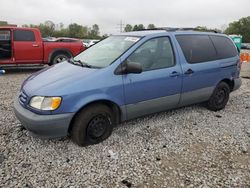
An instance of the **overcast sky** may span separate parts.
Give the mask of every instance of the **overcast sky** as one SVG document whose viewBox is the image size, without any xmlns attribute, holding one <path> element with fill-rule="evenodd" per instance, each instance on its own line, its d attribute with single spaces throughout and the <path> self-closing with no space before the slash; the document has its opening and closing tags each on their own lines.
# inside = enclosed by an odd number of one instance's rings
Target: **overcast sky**
<svg viewBox="0 0 250 188">
<path fill-rule="evenodd" d="M 220 28 L 224 25 L 243 17 L 250 16 L 250 9 L 249 0 L 164 0 L 83 0 L 1 0 L 0 13 L 0 20 L 19 25 L 32 23 L 33 24 L 38 24 L 47 20 L 51 20 L 55 23 L 60 23 L 61 21 L 65 25 L 75 22 L 82 25 L 87 25 L 91 26 L 95 23 L 99 25 L 102 33 L 114 33 L 119 31 L 119 25 L 121 19 L 124 24 L 137 24 L 141 23 L 147 25 L 152 22 L 157 26 L 184 27 L 207 26 L 211 28 Z"/>
</svg>

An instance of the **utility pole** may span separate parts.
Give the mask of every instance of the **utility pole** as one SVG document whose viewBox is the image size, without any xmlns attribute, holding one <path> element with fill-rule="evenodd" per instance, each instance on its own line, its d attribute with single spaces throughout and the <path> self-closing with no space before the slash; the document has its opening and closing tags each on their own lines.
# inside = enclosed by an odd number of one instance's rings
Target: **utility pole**
<svg viewBox="0 0 250 188">
<path fill-rule="evenodd" d="M 122 21 L 122 19 L 118 25 L 120 30 L 120 33 L 122 33 L 124 28 L 124 24 L 125 25 Z"/>
</svg>

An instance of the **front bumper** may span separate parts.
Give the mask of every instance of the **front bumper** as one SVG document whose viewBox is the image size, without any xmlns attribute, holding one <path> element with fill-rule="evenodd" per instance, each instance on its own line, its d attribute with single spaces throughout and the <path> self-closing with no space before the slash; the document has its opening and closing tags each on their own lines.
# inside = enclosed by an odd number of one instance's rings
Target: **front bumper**
<svg viewBox="0 0 250 188">
<path fill-rule="evenodd" d="M 241 78 L 236 78 L 238 79 L 234 79 L 234 86 L 233 91 L 234 91 L 240 88 L 240 87 L 242 83 Z"/>
<path fill-rule="evenodd" d="M 55 115 L 39 115 L 32 112 L 26 109 L 21 106 L 18 100 L 15 100 L 14 107 L 14 111 L 16 115 L 16 116 L 25 128 L 30 131 L 35 135 L 40 136 L 38 137 L 53 138 L 63 137 L 67 136 L 70 123 L 74 115 L 74 113 L 70 113 Z"/>
</svg>

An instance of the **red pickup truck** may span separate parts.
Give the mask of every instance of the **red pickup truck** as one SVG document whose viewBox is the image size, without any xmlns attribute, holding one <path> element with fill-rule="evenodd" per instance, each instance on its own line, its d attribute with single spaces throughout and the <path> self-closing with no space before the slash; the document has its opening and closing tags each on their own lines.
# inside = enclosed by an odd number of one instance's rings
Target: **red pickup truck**
<svg viewBox="0 0 250 188">
<path fill-rule="evenodd" d="M 82 41 L 78 40 L 68 42 L 64 42 L 54 41 L 56 42 L 43 41 L 39 29 L 31 28 L 6 27 L 0 27 L 0 66 L 11 66 L 34 65 L 47 64 L 52 65 L 60 62 L 66 59 L 77 55 L 85 50 Z"/>
</svg>

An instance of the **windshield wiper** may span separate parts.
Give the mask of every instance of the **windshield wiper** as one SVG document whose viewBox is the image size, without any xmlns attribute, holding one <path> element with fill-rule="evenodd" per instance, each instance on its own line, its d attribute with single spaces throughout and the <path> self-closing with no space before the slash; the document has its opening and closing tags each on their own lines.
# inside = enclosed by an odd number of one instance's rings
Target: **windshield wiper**
<svg viewBox="0 0 250 188">
<path fill-rule="evenodd" d="M 94 67 L 80 60 L 72 60 L 75 62 L 80 63 L 82 67 L 92 68 Z"/>
<path fill-rule="evenodd" d="M 68 59 L 68 63 L 69 62 L 73 64 L 77 64 L 76 63 L 81 66 L 83 67 L 92 68 L 98 68 L 96 67 L 95 67 L 84 62 L 80 60 L 76 60 L 71 58 L 72 59 Z"/>
<path fill-rule="evenodd" d="M 75 61 L 71 58 L 72 59 L 68 59 L 67 61 L 72 64 L 77 65 L 79 65 L 83 67 L 82 64 L 77 61 Z"/>
</svg>

